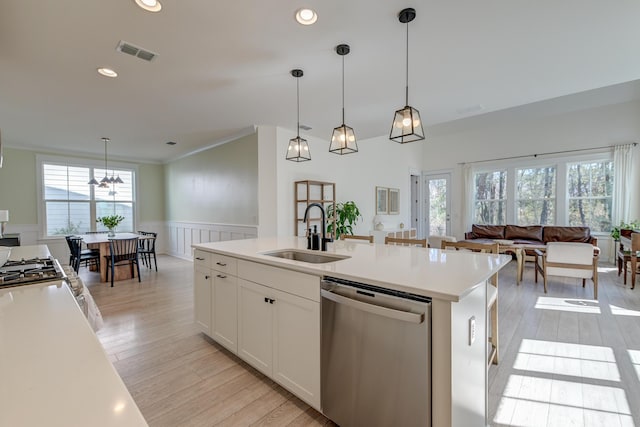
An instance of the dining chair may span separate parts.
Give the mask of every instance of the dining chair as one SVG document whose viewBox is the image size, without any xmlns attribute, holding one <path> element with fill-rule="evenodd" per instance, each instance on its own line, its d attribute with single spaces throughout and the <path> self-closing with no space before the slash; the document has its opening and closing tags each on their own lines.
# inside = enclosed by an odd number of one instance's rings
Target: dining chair
<svg viewBox="0 0 640 427">
<path fill-rule="evenodd" d="M 499 360 L 499 340 L 498 317 L 498 273 L 496 273 L 490 278 L 489 282 L 492 286 L 487 287 L 487 311 L 490 327 L 488 342 L 491 346 L 487 361 L 487 366 L 493 363 L 497 365 Z M 499 243 L 485 243 L 461 241 L 462 242 L 443 240 L 441 242 L 441 250 L 467 251 L 494 254 L 499 254 Z"/>
<path fill-rule="evenodd" d="M 558 276 L 582 279 L 582 287 L 584 288 L 586 284 L 586 279 L 592 279 L 594 286 L 594 299 L 598 300 L 598 274 L 597 269 L 598 259 L 598 255 L 591 243 L 561 242 L 548 242 L 544 253 L 536 248 L 536 268 L 535 281 L 537 284 L 538 272 L 543 275 L 544 283 L 544 292 L 547 293 L 547 284 L 549 276 Z"/>
<path fill-rule="evenodd" d="M 374 241 L 374 236 L 354 235 L 347 235 L 343 234 L 340 236 L 340 240 L 355 240 L 368 241 L 369 243 L 373 243 Z"/>
<path fill-rule="evenodd" d="M 420 246 L 424 248 L 428 247 L 427 246 L 427 239 L 398 238 L 393 237 L 385 236 L 385 244 L 397 245 L 404 246 Z"/>
<path fill-rule="evenodd" d="M 70 256 L 69 265 L 73 268 L 76 273 L 79 271 L 80 264 L 84 262 L 86 267 L 93 263 L 96 267 L 98 272 L 100 268 L 100 253 L 90 249 L 82 250 L 82 238 L 71 236 L 65 236 L 70 252 Z"/>
<path fill-rule="evenodd" d="M 109 281 L 109 269 L 111 272 L 111 287 L 114 287 L 115 267 L 117 266 L 129 264 L 131 269 L 131 277 L 134 277 L 134 271 L 133 267 L 135 263 L 139 282 L 141 281 L 140 274 L 138 252 L 138 237 L 128 239 L 110 239 L 109 241 L 110 255 L 104 255 L 107 263 L 106 274 Z"/>
<path fill-rule="evenodd" d="M 457 241 L 455 237 L 453 236 L 430 235 L 429 235 L 427 239 L 428 246 L 431 248 L 436 248 L 440 249 L 442 245 L 442 241 L 446 241 L 455 242 Z"/>
<path fill-rule="evenodd" d="M 155 271 L 157 271 L 157 264 L 156 251 L 155 246 L 157 237 L 157 233 L 153 232 L 138 231 L 138 234 L 145 237 L 138 240 L 138 250 L 139 254 L 142 258 L 142 261 L 147 268 L 151 268 L 151 257 L 153 257 L 155 267 Z"/>
<path fill-rule="evenodd" d="M 618 275 L 619 277 L 624 270 L 624 277 L 623 281 L 626 286 L 627 280 L 628 264 L 632 264 L 630 269 L 631 273 L 631 289 L 635 289 L 636 276 L 638 273 L 638 255 L 640 251 L 640 232 L 635 232 L 630 235 L 629 239 L 631 242 L 631 247 L 624 248 L 621 242 L 617 253 L 617 257 Z"/>
</svg>

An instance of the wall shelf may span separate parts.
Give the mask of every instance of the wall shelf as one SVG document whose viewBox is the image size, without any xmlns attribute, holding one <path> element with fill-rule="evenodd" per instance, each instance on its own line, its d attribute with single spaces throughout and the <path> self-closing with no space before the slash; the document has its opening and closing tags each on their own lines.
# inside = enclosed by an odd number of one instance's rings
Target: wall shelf
<svg viewBox="0 0 640 427">
<path fill-rule="evenodd" d="M 330 205 L 335 205 L 335 183 L 329 182 L 309 180 L 303 180 L 294 182 L 294 236 L 306 236 L 306 228 L 313 228 L 313 224 L 318 226 L 318 232 L 321 232 L 321 219 L 320 212 L 315 209 L 309 213 L 314 215 L 308 218 L 308 222 L 306 225 L 303 221 L 305 209 L 312 203 L 318 203 L 323 206 L 325 212 Z M 327 226 L 331 220 L 327 217 Z M 335 238 L 335 232 L 331 237 Z"/>
</svg>

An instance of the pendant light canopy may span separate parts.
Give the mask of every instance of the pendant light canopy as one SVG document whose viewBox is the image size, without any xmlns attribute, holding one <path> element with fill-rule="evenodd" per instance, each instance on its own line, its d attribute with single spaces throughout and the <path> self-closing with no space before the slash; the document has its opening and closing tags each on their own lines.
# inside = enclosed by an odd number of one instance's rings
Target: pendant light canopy
<svg viewBox="0 0 640 427">
<path fill-rule="evenodd" d="M 342 57 L 342 125 L 338 127 L 334 128 L 331 140 L 329 151 L 341 155 L 358 152 L 358 149 L 355 135 L 353 129 L 345 124 L 344 91 L 344 58 L 350 51 L 349 45 L 345 44 L 341 44 L 336 47 L 336 53 Z"/>
<path fill-rule="evenodd" d="M 406 8 L 401 11 L 398 16 L 400 22 L 406 24 L 406 80 L 405 107 L 395 112 L 394 118 L 390 134 L 390 139 L 401 144 L 422 140 L 425 138 L 421 119 L 418 110 L 410 106 L 408 100 L 408 71 L 409 67 L 408 62 L 409 55 L 408 51 L 409 37 L 408 23 L 414 20 L 416 13 L 415 9 L 411 8 Z"/>
<path fill-rule="evenodd" d="M 299 69 L 295 69 L 291 71 L 291 75 L 296 78 L 297 96 L 297 136 L 289 141 L 288 149 L 286 155 L 286 160 L 298 162 L 307 161 L 311 160 L 310 153 L 307 140 L 300 137 L 299 132 L 300 128 L 299 117 L 299 78 L 303 76 L 303 71 Z"/>
</svg>

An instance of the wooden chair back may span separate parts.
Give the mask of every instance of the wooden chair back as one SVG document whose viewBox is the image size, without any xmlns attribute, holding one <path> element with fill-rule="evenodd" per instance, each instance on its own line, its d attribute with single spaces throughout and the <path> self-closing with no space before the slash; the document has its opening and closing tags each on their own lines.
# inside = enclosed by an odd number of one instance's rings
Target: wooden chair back
<svg viewBox="0 0 640 427">
<path fill-rule="evenodd" d="M 369 243 L 373 243 L 374 241 L 374 236 L 356 235 L 347 235 L 343 234 L 340 236 L 340 240 L 357 240 L 368 241 Z"/>
<path fill-rule="evenodd" d="M 392 244 L 404 246 L 420 246 L 426 249 L 427 245 L 427 239 L 398 238 L 386 236 L 385 239 L 385 244 Z"/>
</svg>

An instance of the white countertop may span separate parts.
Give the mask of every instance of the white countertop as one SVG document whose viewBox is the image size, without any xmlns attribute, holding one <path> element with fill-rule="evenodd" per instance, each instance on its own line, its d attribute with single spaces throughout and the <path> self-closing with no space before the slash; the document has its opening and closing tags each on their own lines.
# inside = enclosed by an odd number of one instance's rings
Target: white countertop
<svg viewBox="0 0 640 427">
<path fill-rule="evenodd" d="M 120 426 L 148 426 L 118 374 L 108 359 L 101 345 L 78 306 L 68 286 L 61 281 L 57 285 L 45 283 L 15 287 L 0 290 L 0 426 L 88 426 L 97 427 Z M 26 254 L 29 247 L 23 247 Z"/>
<path fill-rule="evenodd" d="M 510 261 L 510 256 L 449 251 L 411 247 L 363 243 L 345 240 L 328 243 L 326 252 L 349 256 L 351 258 L 324 264 L 315 264 L 278 258 L 261 254 L 265 252 L 292 248 L 306 250 L 306 238 L 280 237 L 278 238 L 265 238 L 194 244 L 194 248 L 212 251 L 239 258 L 320 276 L 327 275 L 357 281 L 361 281 L 379 286 L 450 301 L 457 301 L 486 280 Z"/>
</svg>

